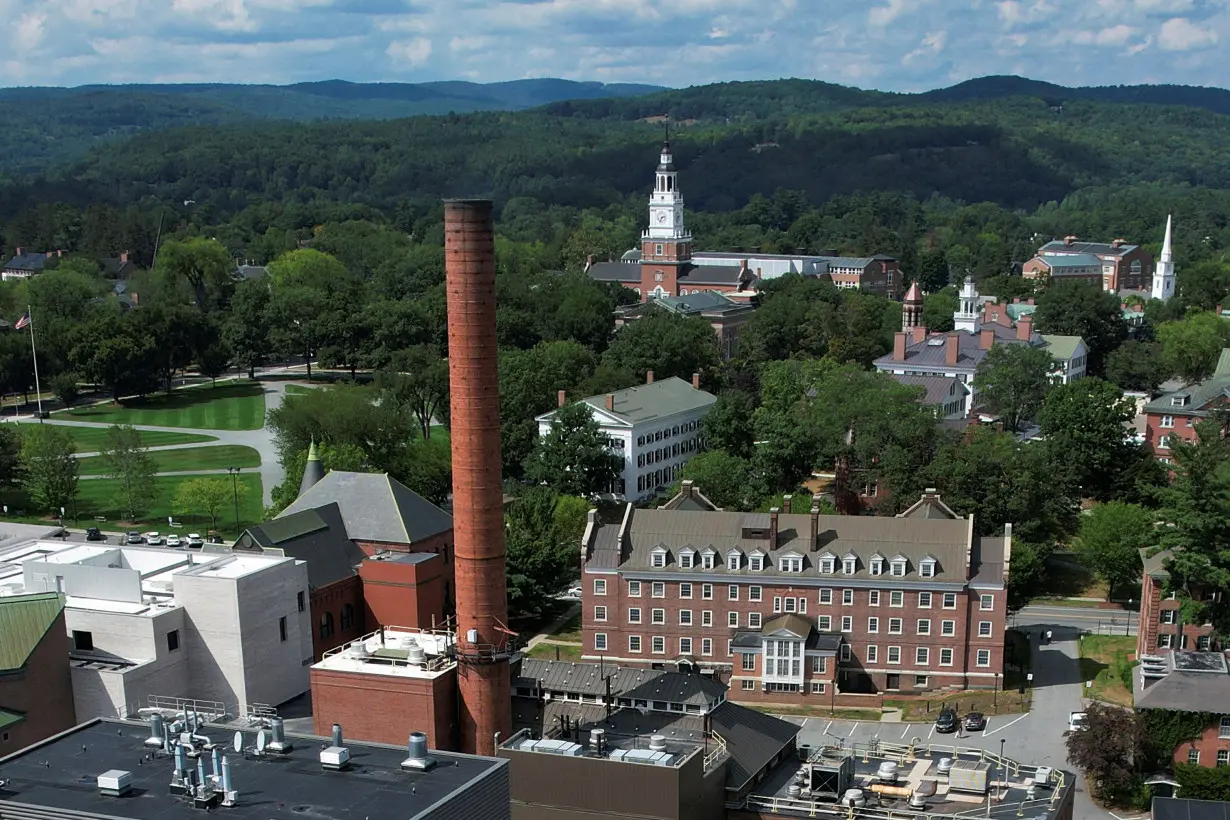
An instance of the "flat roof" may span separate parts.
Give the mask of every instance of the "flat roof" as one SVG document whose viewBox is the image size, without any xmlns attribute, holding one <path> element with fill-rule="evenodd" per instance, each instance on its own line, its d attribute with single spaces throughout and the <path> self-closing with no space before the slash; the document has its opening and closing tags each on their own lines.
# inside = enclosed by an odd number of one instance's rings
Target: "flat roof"
<svg viewBox="0 0 1230 820">
<path fill-rule="evenodd" d="M 449 655 L 449 648 L 453 641 L 452 635 L 448 632 L 395 627 L 385 627 L 327 652 L 312 668 L 325 671 L 424 679 L 435 679 L 453 670 L 457 664 Z M 413 646 L 421 647 L 425 653 L 425 663 L 411 662 L 410 651 Z"/>
<path fill-rule="evenodd" d="M 210 725 L 201 733 L 224 740 L 238 802 L 234 807 L 214 809 L 219 816 L 256 820 L 302 820 L 306 818 L 418 818 L 449 797 L 508 764 L 500 759 L 431 751 L 439 765 L 425 772 L 404 771 L 400 764 L 408 756 L 405 747 L 347 741 L 352 763 L 348 771 L 324 771 L 317 756 L 326 739 L 287 734 L 294 747 L 289 754 L 255 758 L 230 751 L 231 731 Z M 150 732 L 144 723 L 99 719 L 0 760 L 0 778 L 9 782 L 0 793 L 0 813 L 6 813 L 5 804 L 20 804 L 58 811 L 147 820 L 198 820 L 206 814 L 168 789 L 173 773 L 173 758 L 157 750 L 154 760 L 141 761 L 151 751 L 143 745 Z M 95 786 L 97 776 L 111 770 L 131 772 L 133 791 L 128 797 L 105 797 Z M 255 734 L 246 733 L 246 745 L 254 744 Z"/>
</svg>

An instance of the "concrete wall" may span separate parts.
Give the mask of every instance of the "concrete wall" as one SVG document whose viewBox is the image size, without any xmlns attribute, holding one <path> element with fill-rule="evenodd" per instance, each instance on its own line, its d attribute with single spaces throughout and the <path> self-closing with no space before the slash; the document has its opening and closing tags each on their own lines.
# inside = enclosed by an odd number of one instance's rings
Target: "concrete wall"
<svg viewBox="0 0 1230 820">
<path fill-rule="evenodd" d="M 276 705 L 306 692 L 310 687 L 308 667 L 311 661 L 310 649 L 311 643 L 310 607 L 301 613 L 298 609 L 297 594 L 308 589 L 306 562 L 284 561 L 239 579 L 237 601 L 239 618 L 244 700 L 240 704 L 258 703 Z M 281 640 L 279 617 L 287 618 L 287 638 Z"/>
<path fill-rule="evenodd" d="M 77 715 L 81 721 L 100 716 L 114 717 L 127 715 L 148 704 L 149 696 L 190 697 L 189 666 L 185 609 L 176 607 L 149 614 L 133 615 L 74 609 L 67 610 L 69 615 L 68 628 L 92 632 L 95 650 L 88 653 L 74 653 L 77 659 L 94 658 L 112 662 L 128 661 L 134 665 L 120 668 L 106 665 L 72 667 L 72 678 Z M 178 650 L 169 649 L 168 634 L 175 631 L 179 634 Z"/>
<path fill-rule="evenodd" d="M 0 703 L 5 709 L 26 713 L 26 720 L 0 730 L 0 757 L 71 728 L 77 723 L 65 636 L 64 614 L 62 612 L 44 635 L 21 669 L 0 674 Z"/>
</svg>

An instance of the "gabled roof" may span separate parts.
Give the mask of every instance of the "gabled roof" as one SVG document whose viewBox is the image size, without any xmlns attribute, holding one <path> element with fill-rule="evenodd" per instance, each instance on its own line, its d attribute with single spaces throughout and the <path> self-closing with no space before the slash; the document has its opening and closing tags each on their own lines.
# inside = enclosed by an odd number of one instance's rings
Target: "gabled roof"
<svg viewBox="0 0 1230 820">
<path fill-rule="evenodd" d="M 812 625 L 807 617 L 797 614 L 786 614 L 774 618 L 766 622 L 762 628 L 761 636 L 770 636 L 785 633 L 793 636 L 799 639 L 806 640 L 812 632 Z"/>
<path fill-rule="evenodd" d="M 282 516 L 249 529 L 239 541 L 243 546 L 246 537 L 253 544 L 262 548 L 279 549 L 283 554 L 306 562 L 309 585 L 315 590 L 357 574 L 357 567 L 366 555 L 348 536 L 338 503 L 331 503 L 315 509 L 308 509 Z"/>
<path fill-rule="evenodd" d="M 731 756 L 727 768 L 727 790 L 740 791 L 786 748 L 793 745 L 801 727 L 785 720 L 727 701 L 714 709 L 710 716 L 710 729 L 725 741 Z"/>
<path fill-rule="evenodd" d="M 961 517 L 942 501 L 939 493 L 929 488 L 920 499 L 904 511 L 898 514 L 898 518 L 930 518 L 955 520 Z"/>
<path fill-rule="evenodd" d="M 1042 338 L 1046 342 L 1047 350 L 1054 358 L 1066 361 L 1071 360 L 1083 344 L 1083 339 L 1078 336 L 1043 334 Z"/>
<path fill-rule="evenodd" d="M 14 256 L 5 263 L 4 269 L 9 270 L 18 270 L 34 272 L 36 273 L 44 270 L 47 259 L 47 254 L 40 252 L 26 252 L 22 254 Z"/>
<path fill-rule="evenodd" d="M 64 598 L 58 593 L 41 593 L 0 598 L 0 671 L 19 669 L 23 666 L 56 621 L 64 607 Z"/>
<path fill-rule="evenodd" d="M 314 509 L 337 502 L 347 535 L 351 540 L 405 544 L 413 544 L 452 529 L 453 524 L 451 516 L 385 473 L 362 473 L 333 470 L 284 510 L 277 518 L 282 518 L 304 510 Z"/>
<path fill-rule="evenodd" d="M 1163 394 L 1144 406 L 1143 412 L 1164 415 L 1206 416 L 1213 406 L 1230 398 L 1230 374 L 1212 377 L 1205 381 Z M 1189 400 L 1183 405 L 1173 405 L 1172 399 L 1178 396 L 1186 396 Z"/>
<path fill-rule="evenodd" d="M 903 385 L 922 387 L 925 391 L 921 403 L 925 406 L 941 405 L 960 397 L 966 397 L 970 391 L 968 386 L 958 378 L 953 377 L 907 374 L 892 374 L 893 379 Z"/>
<path fill-rule="evenodd" d="M 588 397 L 581 400 L 601 414 L 614 417 L 631 426 L 710 406 L 716 402 L 716 397 L 711 393 L 693 388 L 691 383 L 677 377 L 671 377 L 618 391 L 613 393 L 613 410 L 606 410 L 606 395 Z M 537 417 L 537 421 L 548 421 L 554 419 L 555 411 Z"/>
<path fill-rule="evenodd" d="M 106 275 L 112 278 L 126 278 L 134 275 L 142 270 L 139 265 L 132 261 L 121 257 L 106 257 L 98 260 L 102 266 Z"/>
<path fill-rule="evenodd" d="M 1053 240 L 1039 249 L 1039 255 L 1054 254 L 1086 254 L 1120 256 L 1124 255 L 1136 249 L 1136 245 L 1123 243 L 1117 247 L 1110 243 L 1083 242 L 1075 241 L 1070 245 L 1061 240 Z"/>
<path fill-rule="evenodd" d="M 1185 652 L 1175 651 L 1167 657 L 1171 668 L 1165 676 L 1142 689 L 1143 676 L 1135 676 L 1134 706 L 1138 709 L 1159 709 L 1185 711 L 1203 711 L 1209 704 L 1230 704 L 1230 676 L 1227 672 L 1226 656 L 1216 652 Z"/>
</svg>

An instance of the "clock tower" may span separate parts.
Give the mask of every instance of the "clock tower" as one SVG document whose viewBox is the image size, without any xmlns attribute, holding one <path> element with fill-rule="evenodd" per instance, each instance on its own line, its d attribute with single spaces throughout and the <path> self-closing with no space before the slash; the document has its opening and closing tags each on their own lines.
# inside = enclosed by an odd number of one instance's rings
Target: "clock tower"
<svg viewBox="0 0 1230 820">
<path fill-rule="evenodd" d="M 692 251 L 692 238 L 684 226 L 684 205 L 669 141 L 665 141 L 662 146 L 659 164 L 656 170 L 654 187 L 649 204 L 649 226 L 642 236 L 642 297 L 647 298 L 678 295 L 678 275 L 690 264 Z"/>
</svg>

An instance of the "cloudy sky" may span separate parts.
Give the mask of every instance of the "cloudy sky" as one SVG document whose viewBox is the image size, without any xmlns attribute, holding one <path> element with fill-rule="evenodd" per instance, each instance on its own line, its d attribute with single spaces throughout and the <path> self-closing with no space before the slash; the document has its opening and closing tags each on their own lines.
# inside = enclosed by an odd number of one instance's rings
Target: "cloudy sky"
<svg viewBox="0 0 1230 820">
<path fill-rule="evenodd" d="M 6 45 L 0 53 L 0 85 L 73 85 L 103 82 L 238 82 L 281 83 L 336 78 L 358 81 L 501 80 L 548 76 L 584 80 L 644 82 L 672 86 L 793 76 L 888 90 L 924 90 L 987 74 L 1013 73 L 1070 85 L 1157 83 L 1225 85 L 1230 35 L 1230 0 L 0 0 Z"/>
</svg>

